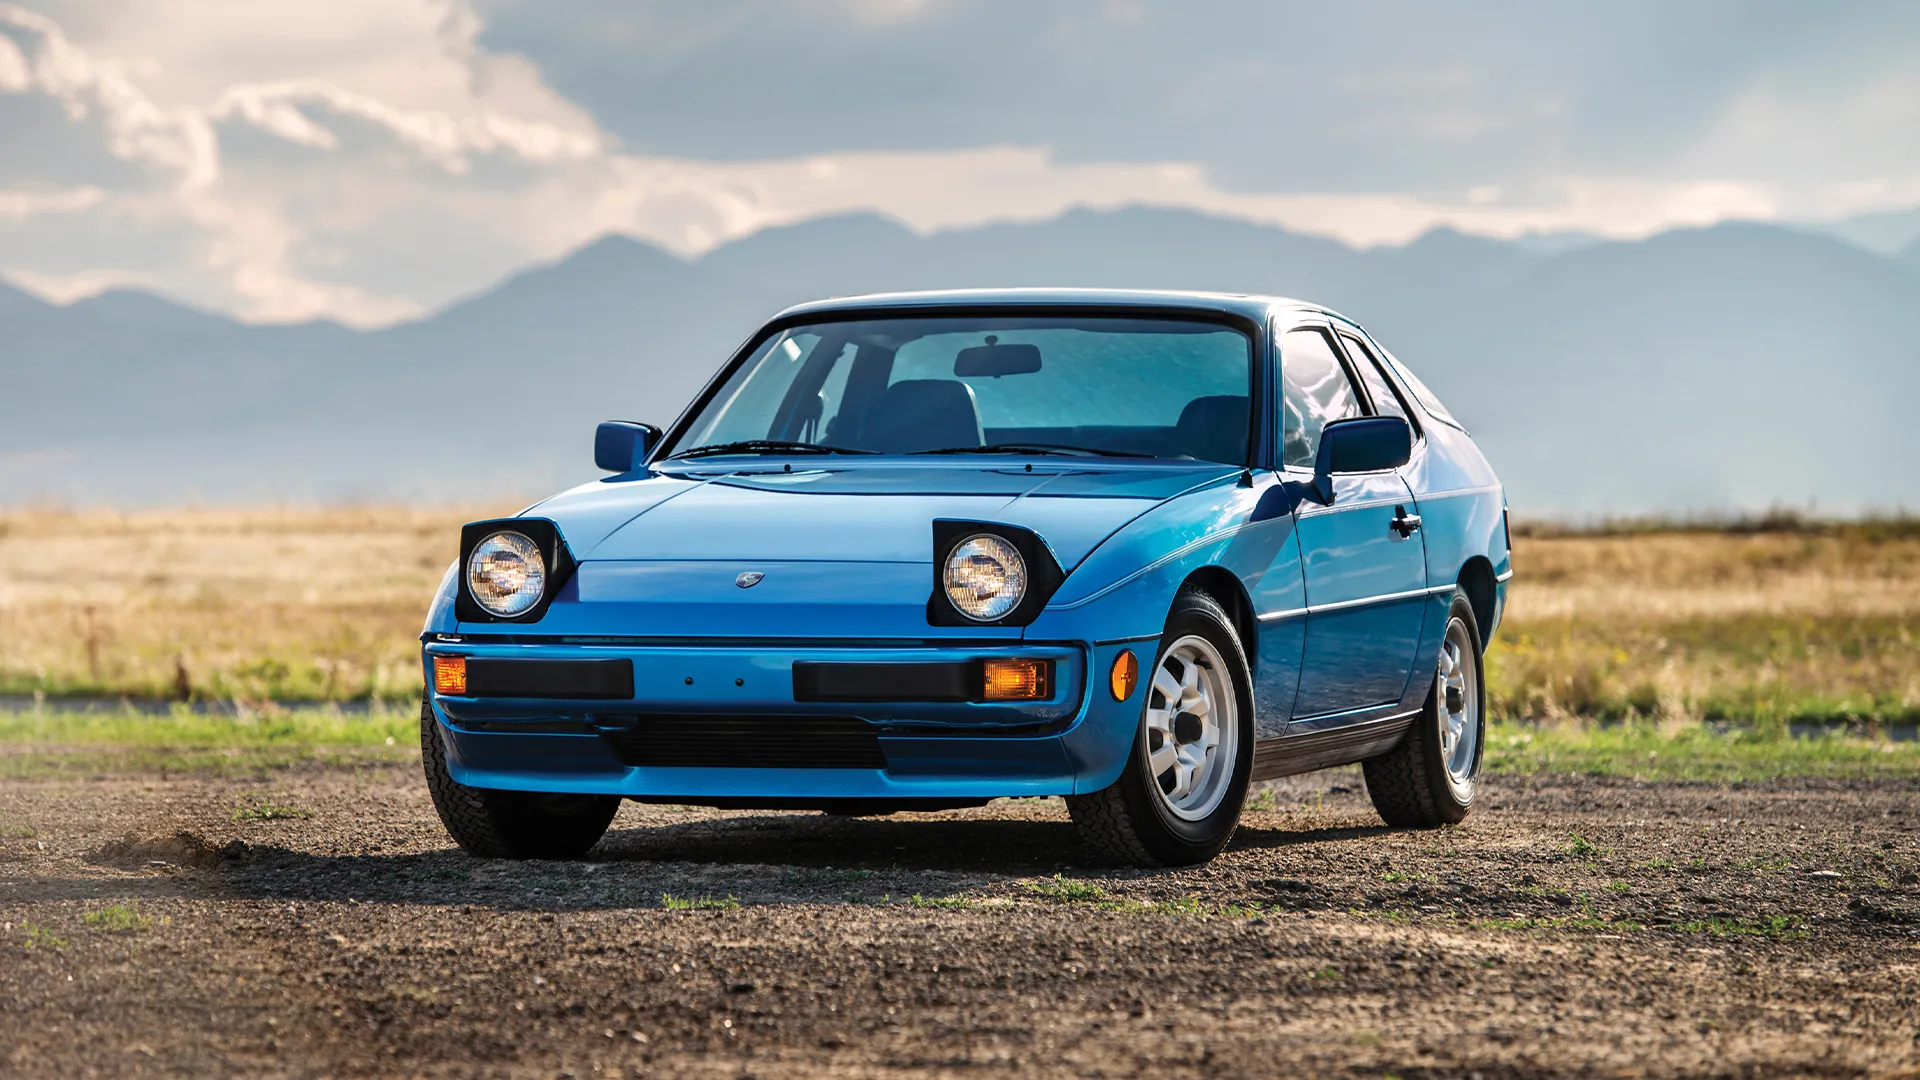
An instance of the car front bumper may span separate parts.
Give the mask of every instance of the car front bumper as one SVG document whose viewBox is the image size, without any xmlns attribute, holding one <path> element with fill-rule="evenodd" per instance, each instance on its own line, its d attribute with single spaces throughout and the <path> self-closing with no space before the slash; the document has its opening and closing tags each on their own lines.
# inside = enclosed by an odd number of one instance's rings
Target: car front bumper
<svg viewBox="0 0 1920 1080">
<path fill-rule="evenodd" d="M 782 800 L 966 801 L 996 797 L 1061 795 L 1100 790 L 1115 781 L 1135 738 L 1145 688 L 1118 702 L 1109 691 L 1108 672 L 1121 649 L 1132 648 L 1143 670 L 1151 663 L 1153 641 L 1109 644 L 1012 642 L 1000 647 L 975 641 L 914 644 L 697 644 L 520 642 L 434 637 L 423 648 L 427 685 L 432 686 L 434 656 L 461 656 L 470 660 L 631 661 L 631 697 L 555 697 L 431 695 L 432 713 L 454 781 L 482 789 L 611 794 L 643 799 L 777 804 Z M 1017 704 L 970 701 L 802 701 L 794 683 L 795 664 L 964 664 L 987 659 L 1043 659 L 1053 662 L 1052 692 L 1046 700 Z M 836 757 L 830 745 L 848 746 L 850 754 Z"/>
</svg>

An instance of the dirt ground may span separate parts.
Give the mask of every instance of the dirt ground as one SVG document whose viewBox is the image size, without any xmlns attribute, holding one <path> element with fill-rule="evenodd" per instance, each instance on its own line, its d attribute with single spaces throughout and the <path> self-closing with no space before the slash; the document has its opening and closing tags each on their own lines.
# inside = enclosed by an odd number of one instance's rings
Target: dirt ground
<svg viewBox="0 0 1920 1080">
<path fill-rule="evenodd" d="M 310 770 L 261 782 L 185 778 L 7 781 L 0 789 L 0 1072 L 21 1075 L 555 1076 L 678 1075 L 739 1077 L 1018 1074 L 1108 1076 L 1920 1076 L 1920 781 L 1785 781 L 1729 788 L 1566 777 L 1494 778 L 1485 807 L 1460 828 L 1398 833 L 1378 827 L 1354 769 L 1301 778 L 1276 787 L 1213 866 L 1171 873 L 1089 867 L 1058 801 L 1006 801 L 975 811 L 869 819 L 628 806 L 590 860 L 576 864 L 476 862 L 450 846 L 413 771 Z"/>
</svg>

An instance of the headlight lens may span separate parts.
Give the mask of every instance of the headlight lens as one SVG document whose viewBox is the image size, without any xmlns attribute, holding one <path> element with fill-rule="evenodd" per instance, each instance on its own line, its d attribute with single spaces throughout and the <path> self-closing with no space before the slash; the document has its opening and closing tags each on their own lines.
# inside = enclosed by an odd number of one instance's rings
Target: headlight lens
<svg viewBox="0 0 1920 1080">
<path fill-rule="evenodd" d="M 943 579 L 947 596 L 956 609 L 968 618 L 984 622 L 1002 619 L 1019 604 L 1027 589 L 1027 570 L 1022 557 L 1012 544 L 991 534 L 977 534 L 964 540 L 953 548 L 946 562 Z"/>
<path fill-rule="evenodd" d="M 497 616 L 510 617 L 524 613 L 538 603 L 543 593 L 546 577 L 546 566 L 538 545 L 525 535 L 509 530 L 488 535 L 474 548 L 466 566 L 467 582 L 472 596 L 487 611 Z"/>
</svg>

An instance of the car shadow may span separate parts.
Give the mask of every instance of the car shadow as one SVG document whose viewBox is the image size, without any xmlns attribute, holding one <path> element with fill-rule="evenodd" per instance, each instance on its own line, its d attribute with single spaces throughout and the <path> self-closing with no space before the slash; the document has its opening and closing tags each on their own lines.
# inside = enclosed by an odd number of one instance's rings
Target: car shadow
<svg viewBox="0 0 1920 1080">
<path fill-rule="evenodd" d="M 1327 843 L 1363 839 L 1390 834 L 1398 830 L 1383 824 L 1378 824 L 1293 830 L 1250 826 L 1243 823 L 1226 849 L 1227 853 L 1289 847 L 1308 844 Z"/>
<path fill-rule="evenodd" d="M 11 900 L 208 895 L 279 901 L 390 903 L 488 908 L 502 911 L 643 908 L 712 901 L 750 905 L 799 903 L 864 904 L 892 902 L 934 903 L 1008 882 L 1052 875 L 1150 887 L 1170 871 L 1103 865 L 1067 821 L 907 815 L 884 818 L 840 818 L 808 813 L 759 813 L 698 818 L 613 830 L 581 861 L 478 860 L 451 846 L 431 851 L 323 854 L 277 845 L 230 844 L 192 866 L 172 866 L 160 878 L 15 879 L 5 891 Z M 1383 826 L 1327 827 L 1298 830 L 1242 825 L 1223 858 L 1302 845 L 1350 842 L 1392 831 Z"/>
</svg>

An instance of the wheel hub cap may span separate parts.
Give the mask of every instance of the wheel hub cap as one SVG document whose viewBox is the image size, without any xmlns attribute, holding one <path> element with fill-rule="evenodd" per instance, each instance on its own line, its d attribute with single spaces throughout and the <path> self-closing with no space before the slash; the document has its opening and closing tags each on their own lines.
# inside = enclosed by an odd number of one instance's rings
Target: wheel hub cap
<svg viewBox="0 0 1920 1080">
<path fill-rule="evenodd" d="M 1162 655 L 1150 683 L 1145 714 L 1149 770 L 1165 807 L 1176 816 L 1189 821 L 1204 818 L 1219 806 L 1231 783 L 1237 751 L 1238 733 L 1237 704 L 1225 660 L 1207 639 L 1191 635 L 1177 640 Z"/>
<path fill-rule="evenodd" d="M 1464 623 L 1456 619 L 1450 621 L 1439 659 L 1441 756 L 1455 795 L 1463 800 L 1471 795 L 1479 762 L 1478 746 L 1480 735 L 1478 671 L 1473 659 L 1471 638 Z"/>
</svg>

